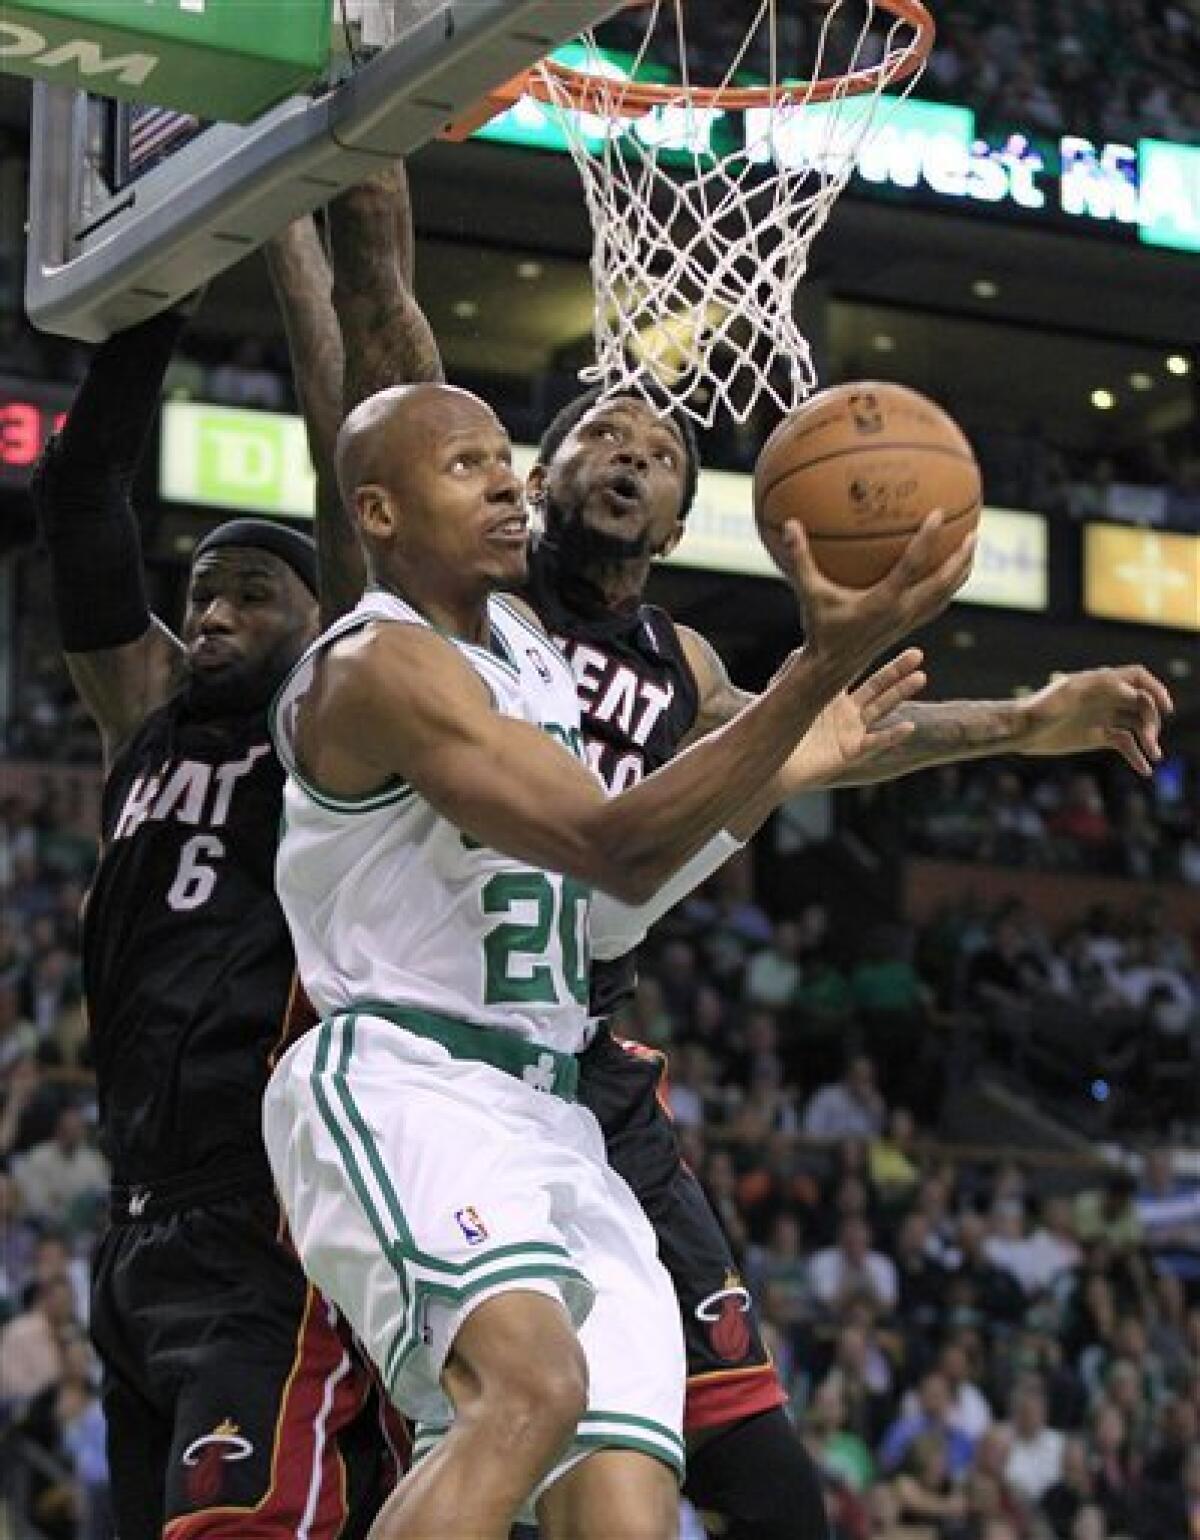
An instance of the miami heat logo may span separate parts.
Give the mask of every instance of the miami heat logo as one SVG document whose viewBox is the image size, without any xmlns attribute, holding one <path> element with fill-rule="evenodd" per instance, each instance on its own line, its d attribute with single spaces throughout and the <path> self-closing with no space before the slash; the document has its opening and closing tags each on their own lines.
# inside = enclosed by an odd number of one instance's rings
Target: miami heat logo
<svg viewBox="0 0 1200 1540">
<path fill-rule="evenodd" d="M 751 1338 L 747 1316 L 750 1306 L 750 1296 L 736 1272 L 731 1271 L 726 1274 L 723 1288 L 702 1300 L 695 1308 L 695 1317 L 703 1323 L 711 1346 L 718 1357 L 725 1363 L 737 1363 L 746 1358 L 751 1348 Z"/>
<path fill-rule="evenodd" d="M 183 1452 L 181 1463 L 188 1469 L 185 1484 L 189 1501 L 197 1508 L 213 1505 L 221 1494 L 224 1483 L 223 1463 L 248 1459 L 253 1453 L 254 1445 L 241 1435 L 237 1426 L 231 1419 L 224 1419 L 213 1431 L 194 1440 Z"/>
</svg>

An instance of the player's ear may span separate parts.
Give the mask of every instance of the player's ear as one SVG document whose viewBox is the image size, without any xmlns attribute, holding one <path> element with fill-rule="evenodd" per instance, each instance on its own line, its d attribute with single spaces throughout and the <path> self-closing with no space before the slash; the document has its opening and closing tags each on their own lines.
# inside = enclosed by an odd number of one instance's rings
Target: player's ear
<svg viewBox="0 0 1200 1540">
<path fill-rule="evenodd" d="M 359 525 L 364 534 L 376 539 L 388 540 L 396 534 L 397 522 L 390 498 L 384 488 L 375 484 L 367 484 L 357 488 L 355 492 L 355 507 Z"/>
</svg>

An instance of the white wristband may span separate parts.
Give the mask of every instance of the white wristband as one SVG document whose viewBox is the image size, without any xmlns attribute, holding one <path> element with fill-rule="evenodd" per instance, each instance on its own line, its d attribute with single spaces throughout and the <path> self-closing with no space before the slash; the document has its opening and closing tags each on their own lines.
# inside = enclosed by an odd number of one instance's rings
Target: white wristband
<svg viewBox="0 0 1200 1540">
<path fill-rule="evenodd" d="M 592 958 L 602 961 L 609 960 L 623 955 L 637 946 L 654 923 L 702 883 L 745 845 L 726 830 L 721 830 L 669 879 L 647 904 L 635 907 L 623 904 L 608 895 L 596 893 L 590 911 L 589 934 Z"/>
</svg>

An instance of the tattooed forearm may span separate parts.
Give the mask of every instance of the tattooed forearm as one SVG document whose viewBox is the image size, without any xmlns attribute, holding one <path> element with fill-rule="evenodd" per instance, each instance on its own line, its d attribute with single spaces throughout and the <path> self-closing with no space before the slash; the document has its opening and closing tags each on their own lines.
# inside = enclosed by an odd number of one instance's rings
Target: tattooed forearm
<svg viewBox="0 0 1200 1540">
<path fill-rule="evenodd" d="M 351 518 L 340 500 L 335 471 L 335 447 L 342 416 L 344 360 L 341 330 L 332 303 L 332 272 L 313 219 L 299 220 L 268 244 L 265 256 L 285 324 L 295 388 L 301 406 L 316 477 L 316 532 L 322 623 L 329 624 L 358 601 L 365 581 L 363 558 Z"/>
<path fill-rule="evenodd" d="M 914 730 L 908 738 L 888 752 L 887 757 L 872 766 L 871 780 L 883 780 L 929 766 L 1020 750 L 1026 724 L 1018 701 L 953 701 L 937 703 L 909 702 L 880 725 L 889 726 L 896 722 L 911 722 Z"/>
<path fill-rule="evenodd" d="M 343 407 L 347 413 L 372 394 L 396 384 L 443 379 L 441 359 L 433 333 L 412 292 L 412 239 L 406 174 L 398 165 L 340 196 L 330 208 L 334 269 L 333 301 L 341 326 L 346 358 Z"/>
</svg>

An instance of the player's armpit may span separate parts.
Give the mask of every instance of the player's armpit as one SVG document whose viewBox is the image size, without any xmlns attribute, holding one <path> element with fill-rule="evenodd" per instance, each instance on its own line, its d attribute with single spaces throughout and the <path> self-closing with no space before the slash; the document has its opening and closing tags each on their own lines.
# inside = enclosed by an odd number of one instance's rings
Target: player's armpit
<svg viewBox="0 0 1200 1540">
<path fill-rule="evenodd" d="M 710 642 L 699 633 L 688 627 L 678 626 L 677 631 L 685 657 L 696 681 L 699 699 L 696 723 L 684 741 L 684 746 L 693 743 L 734 718 L 756 697 L 733 684 L 722 660 Z"/>
<path fill-rule="evenodd" d="M 150 713 L 163 704 L 177 685 L 185 656 L 180 642 L 158 618 L 153 616 L 147 630 L 137 639 L 121 646 L 64 654 L 69 673 L 81 699 L 101 733 L 106 767 Z"/>
</svg>

